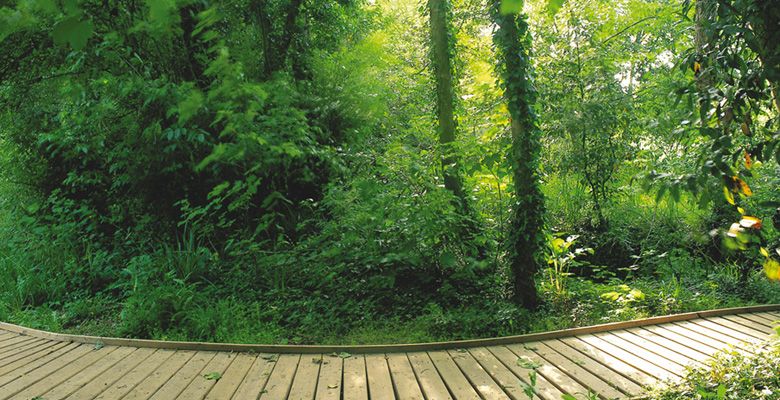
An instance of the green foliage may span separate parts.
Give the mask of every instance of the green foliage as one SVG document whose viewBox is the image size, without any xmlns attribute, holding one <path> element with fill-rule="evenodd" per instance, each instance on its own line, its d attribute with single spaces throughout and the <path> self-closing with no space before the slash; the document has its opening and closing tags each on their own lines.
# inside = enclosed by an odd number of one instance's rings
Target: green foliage
<svg viewBox="0 0 780 400">
<path fill-rule="evenodd" d="M 726 306 L 780 302 L 777 285 L 762 275 L 780 244 L 780 177 L 775 160 L 777 117 L 771 98 L 776 79 L 767 45 L 780 42 L 759 28 L 772 14 L 765 1 L 720 2 L 711 61 L 692 51 L 695 22 L 676 2 L 658 1 L 446 1 L 447 49 L 452 75 L 451 106 L 458 137 L 442 145 L 437 131 L 435 78 L 429 55 L 428 10 L 415 0 L 350 1 L 240 0 L 235 2 L 26 0 L 2 3 L 0 16 L 0 320 L 79 334 L 185 340 L 274 343 L 372 343 L 432 341 L 515 334 Z M 708 105 L 700 101 L 695 82 L 702 73 L 714 77 Z M 463 212 L 446 178 L 456 168 L 462 183 Z M 521 302 L 539 309 L 523 309 L 511 295 L 540 294 Z M 536 378 L 533 371 L 522 388 L 531 396 Z M 736 222 L 734 229 L 707 233 Z"/>
<path fill-rule="evenodd" d="M 648 398 L 660 400 L 683 399 L 721 399 L 732 398 L 775 399 L 780 388 L 780 365 L 778 361 L 780 350 L 775 343 L 771 343 L 765 348 L 756 348 L 753 354 L 746 354 L 738 352 L 721 352 L 711 360 L 707 362 L 706 366 L 693 369 L 685 376 L 682 382 L 665 388 L 656 388 L 650 392 Z"/>
</svg>

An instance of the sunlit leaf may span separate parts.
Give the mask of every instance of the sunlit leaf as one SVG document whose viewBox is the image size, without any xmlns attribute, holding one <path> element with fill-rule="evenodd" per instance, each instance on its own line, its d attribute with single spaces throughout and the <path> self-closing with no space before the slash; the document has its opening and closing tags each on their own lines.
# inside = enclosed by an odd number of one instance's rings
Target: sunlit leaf
<svg viewBox="0 0 780 400">
<path fill-rule="evenodd" d="M 516 14 L 522 12 L 524 1 L 522 0 L 502 0 L 500 7 L 500 14 Z"/>
<path fill-rule="evenodd" d="M 745 156 L 745 165 L 746 169 L 751 169 L 753 165 L 753 163 L 752 159 L 750 155 L 746 150 L 744 154 Z"/>
<path fill-rule="evenodd" d="M 727 202 L 732 205 L 735 205 L 735 200 L 733 195 L 729 189 L 729 188 L 724 186 L 723 188 L 724 196 Z"/>
<path fill-rule="evenodd" d="M 762 220 L 758 218 L 750 216 L 745 216 L 740 220 L 739 225 L 745 228 L 754 229 L 761 229 L 762 225 Z"/>
<path fill-rule="evenodd" d="M 547 5 L 547 10 L 549 15 L 554 16 L 561 9 L 564 4 L 566 0 L 548 0 Z"/>
<path fill-rule="evenodd" d="M 740 233 L 744 231 L 744 228 L 738 223 L 733 223 L 727 233 L 727 236 L 734 238 L 736 238 Z"/>
<path fill-rule="evenodd" d="M 774 259 L 770 258 L 763 264 L 764 271 L 768 279 L 773 280 L 780 280 L 780 262 Z"/>
</svg>

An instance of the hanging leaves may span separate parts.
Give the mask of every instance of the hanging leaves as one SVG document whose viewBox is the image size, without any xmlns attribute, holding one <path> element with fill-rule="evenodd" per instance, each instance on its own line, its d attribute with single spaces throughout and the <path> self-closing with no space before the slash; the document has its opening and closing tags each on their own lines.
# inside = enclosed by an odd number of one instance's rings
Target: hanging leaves
<svg viewBox="0 0 780 400">
<path fill-rule="evenodd" d="M 508 14 L 516 14 L 522 12 L 524 4 L 524 0 L 501 0 L 500 13 L 505 15 Z"/>
<path fill-rule="evenodd" d="M 74 15 L 65 18 L 56 24 L 52 32 L 52 37 L 55 43 L 61 45 L 68 44 L 72 49 L 77 51 L 82 49 L 86 46 L 88 39 L 92 36 L 93 30 L 93 25 L 91 21 L 87 20 L 82 20 L 82 16 Z"/>
</svg>

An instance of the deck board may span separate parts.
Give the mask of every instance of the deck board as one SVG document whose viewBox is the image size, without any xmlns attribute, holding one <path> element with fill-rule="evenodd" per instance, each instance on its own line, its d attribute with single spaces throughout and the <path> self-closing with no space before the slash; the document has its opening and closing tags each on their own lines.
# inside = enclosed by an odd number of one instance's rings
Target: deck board
<svg viewBox="0 0 780 400">
<path fill-rule="evenodd" d="M 438 344 L 342 348 L 331 346 L 258 346 L 258 352 L 231 345 L 145 341 L 60 335 L 0 323 L 0 400 L 42 398 L 47 400 L 84 399 L 161 400 L 171 399 L 202 400 L 267 400 L 280 399 L 303 400 L 481 400 L 526 400 L 560 400 L 565 393 L 580 398 L 590 392 L 602 399 L 626 399 L 642 395 L 646 386 L 678 379 L 686 373 L 688 366 L 701 366 L 722 348 L 749 354 L 776 337 L 773 327 L 780 318 L 780 306 L 764 306 L 659 318 L 535 335 Z"/>
</svg>

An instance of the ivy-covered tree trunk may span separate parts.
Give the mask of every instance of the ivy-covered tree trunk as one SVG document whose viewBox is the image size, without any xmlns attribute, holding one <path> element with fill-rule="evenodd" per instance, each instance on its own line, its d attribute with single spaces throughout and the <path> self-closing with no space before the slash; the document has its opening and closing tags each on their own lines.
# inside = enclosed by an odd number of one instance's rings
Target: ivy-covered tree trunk
<svg viewBox="0 0 780 400">
<path fill-rule="evenodd" d="M 431 60 L 436 86 L 436 104 L 439 140 L 442 151 L 442 158 L 443 176 L 445 188 L 454 194 L 457 209 L 464 221 L 464 235 L 472 239 L 477 230 L 469 203 L 464 189 L 460 171 L 460 163 L 454 147 L 456 132 L 456 125 L 454 109 L 454 96 L 452 64 L 452 49 L 454 45 L 450 28 L 450 5 L 449 0 L 429 0 L 428 5 L 430 16 L 430 26 Z M 479 249 L 480 254 L 485 250 Z"/>
<path fill-rule="evenodd" d="M 454 101 L 453 78 L 451 60 L 451 48 L 449 22 L 448 14 L 450 5 L 448 0 L 429 0 L 428 4 L 430 15 L 431 58 L 436 86 L 436 104 L 439 140 L 443 153 L 442 159 L 443 169 L 444 186 L 455 195 L 461 203 L 465 204 L 465 197 L 458 167 L 458 161 L 453 148 L 455 139 L 456 123 L 454 113 Z"/>
<path fill-rule="evenodd" d="M 509 156 L 513 170 L 514 186 L 514 195 L 510 236 L 510 260 L 514 291 L 513 298 L 519 304 L 530 309 L 537 308 L 538 298 L 534 277 L 540 266 L 541 247 L 543 246 L 544 200 L 539 183 L 539 175 L 540 131 L 537 124 L 534 106 L 536 99 L 536 92 L 533 84 L 530 57 L 531 40 L 525 15 L 500 14 L 500 0 L 493 4 L 492 12 L 498 28 L 494 33 L 493 39 L 498 52 L 500 73 L 503 79 L 504 91 L 511 118 L 512 144 Z"/>
</svg>

